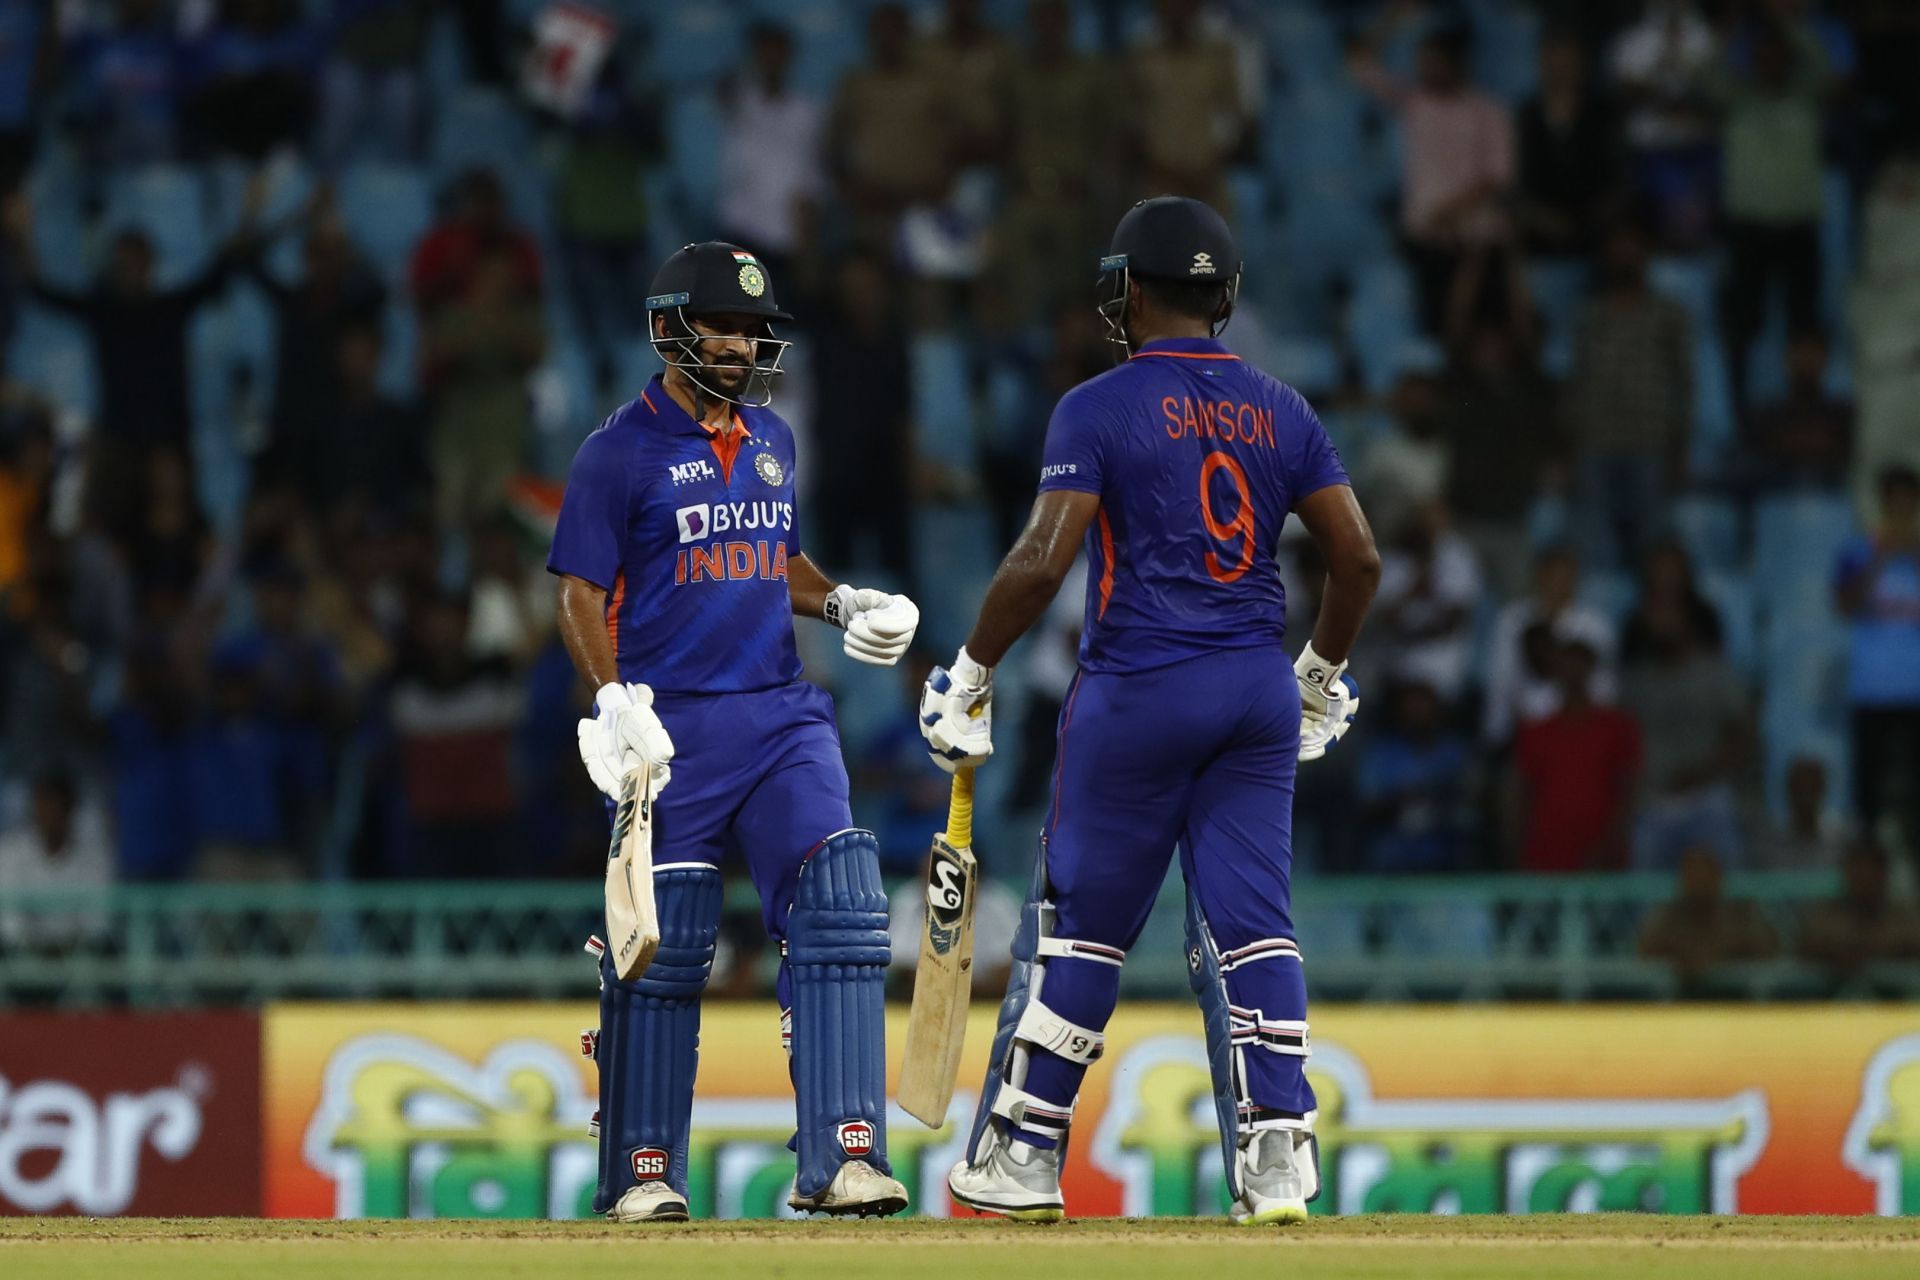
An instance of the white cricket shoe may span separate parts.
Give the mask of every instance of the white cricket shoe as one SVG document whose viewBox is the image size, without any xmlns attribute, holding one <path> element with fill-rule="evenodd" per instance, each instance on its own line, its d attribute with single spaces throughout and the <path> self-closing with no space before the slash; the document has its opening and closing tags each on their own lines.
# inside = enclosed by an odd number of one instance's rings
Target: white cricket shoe
<svg viewBox="0 0 1920 1280">
<path fill-rule="evenodd" d="M 1242 1194 L 1230 1208 L 1230 1218 L 1240 1225 L 1294 1225 L 1308 1221 L 1307 1198 L 1317 1187 L 1313 1171 L 1308 1167 L 1312 1157 L 1307 1148 L 1311 1136 L 1294 1130 L 1269 1128 L 1246 1134 L 1239 1141 L 1238 1158 Z"/>
<path fill-rule="evenodd" d="M 641 1183 L 631 1188 L 622 1195 L 607 1215 L 611 1220 L 619 1222 L 641 1222 L 645 1221 L 678 1222 L 689 1220 L 688 1202 L 664 1182 L 655 1180 Z"/>
<path fill-rule="evenodd" d="M 988 1151 L 979 1164 L 957 1163 L 948 1174 L 948 1187 L 954 1200 L 976 1210 L 997 1214 L 1019 1222 L 1056 1222 L 1064 1218 L 1064 1202 L 1059 1183 L 1060 1158 L 1058 1150 L 1041 1149 L 1021 1140 L 1009 1141 L 989 1125 Z"/>
<path fill-rule="evenodd" d="M 801 1213 L 817 1212 L 833 1216 L 888 1216 L 902 1212 L 908 1205 L 908 1193 L 900 1182 L 880 1172 L 863 1160 L 849 1159 L 841 1165 L 830 1184 L 815 1197 L 803 1197 L 796 1191 L 789 1199 L 789 1207 Z"/>
</svg>

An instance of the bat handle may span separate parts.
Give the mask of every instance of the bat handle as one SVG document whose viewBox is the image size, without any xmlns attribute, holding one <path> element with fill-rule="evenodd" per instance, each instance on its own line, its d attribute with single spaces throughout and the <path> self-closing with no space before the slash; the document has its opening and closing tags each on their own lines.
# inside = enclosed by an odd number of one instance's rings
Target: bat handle
<svg viewBox="0 0 1920 1280">
<path fill-rule="evenodd" d="M 969 848 L 972 844 L 974 796 L 974 771 L 972 767 L 961 767 L 955 771 L 952 779 L 946 835 L 947 842 L 955 848 Z"/>
</svg>

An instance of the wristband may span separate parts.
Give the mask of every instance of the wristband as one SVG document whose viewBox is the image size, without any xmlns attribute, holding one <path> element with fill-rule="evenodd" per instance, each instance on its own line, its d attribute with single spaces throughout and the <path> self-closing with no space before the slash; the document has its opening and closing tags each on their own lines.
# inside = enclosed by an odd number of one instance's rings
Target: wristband
<svg viewBox="0 0 1920 1280">
<path fill-rule="evenodd" d="M 827 596 L 823 605 L 822 616 L 827 623 L 841 630 L 846 629 L 855 612 L 855 589 L 846 583 L 835 587 Z"/>
<path fill-rule="evenodd" d="M 966 689 L 978 691 L 991 687 L 993 669 L 979 663 L 970 656 L 964 646 L 959 651 L 949 673 L 957 684 Z"/>
<path fill-rule="evenodd" d="M 1310 642 L 1302 651 L 1294 666 L 1297 680 L 1323 694 L 1331 693 L 1341 676 L 1345 673 L 1348 664 L 1344 661 L 1338 664 L 1330 663 L 1316 653 Z"/>
</svg>

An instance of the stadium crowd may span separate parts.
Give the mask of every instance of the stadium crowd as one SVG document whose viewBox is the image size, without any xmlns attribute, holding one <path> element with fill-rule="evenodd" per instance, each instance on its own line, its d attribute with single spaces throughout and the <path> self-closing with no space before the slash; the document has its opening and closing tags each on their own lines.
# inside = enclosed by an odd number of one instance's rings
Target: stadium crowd
<svg viewBox="0 0 1920 1280">
<path fill-rule="evenodd" d="M 582 690 L 555 636 L 543 556 L 563 467 L 580 438 L 654 369 L 641 303 L 653 262 L 687 239 L 732 238 L 766 260 L 800 339 L 778 405 L 802 431 L 807 547 L 831 571 L 864 570 L 919 599 L 941 644 L 1026 513 L 1052 401 L 1110 363 L 1090 302 L 1100 238 L 1130 200 L 1165 191 L 1217 201 L 1242 235 L 1248 280 L 1227 341 L 1311 396 L 1342 450 L 1387 559 L 1357 671 L 1367 704 L 1356 735 L 1302 778 L 1300 856 L 1323 872 L 1686 870 L 1688 891 L 1646 939 L 1651 954 L 1704 945 L 1684 906 L 1712 900 L 1720 869 L 1850 867 L 1850 882 L 1909 878 L 1920 835 L 1920 141 L 1920 16 L 1899 3 L 1172 0 L 545 4 L 544 0 L 0 0 L 0 343 L 0 769 L 6 780 L 0 883 L 596 874 L 606 818 L 574 752 Z M 917 863 L 945 796 L 909 718 L 923 667 L 858 679 L 803 633 L 810 674 L 837 690 L 860 814 L 899 870 Z M 1016 875 L 1041 803 L 1079 615 L 1069 600 L 1017 659 L 990 803 L 1017 837 L 989 848 Z M 1303 539 L 1289 577 L 1293 616 L 1312 616 L 1316 577 Z"/>
</svg>

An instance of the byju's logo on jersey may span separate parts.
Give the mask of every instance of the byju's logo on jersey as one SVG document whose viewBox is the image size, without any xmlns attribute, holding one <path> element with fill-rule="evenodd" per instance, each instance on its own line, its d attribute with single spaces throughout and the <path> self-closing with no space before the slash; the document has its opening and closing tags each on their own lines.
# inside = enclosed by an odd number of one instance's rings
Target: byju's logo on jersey
<svg viewBox="0 0 1920 1280">
<path fill-rule="evenodd" d="M 683 544 L 699 540 L 711 534 L 711 504 L 702 503 L 678 509 L 675 514 L 679 535 L 679 542 Z"/>
<path fill-rule="evenodd" d="M 669 474 L 676 487 L 688 483 L 717 478 L 712 464 L 704 459 L 695 459 L 690 461 L 671 465 L 668 469 Z"/>
</svg>

